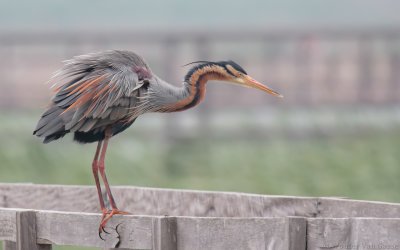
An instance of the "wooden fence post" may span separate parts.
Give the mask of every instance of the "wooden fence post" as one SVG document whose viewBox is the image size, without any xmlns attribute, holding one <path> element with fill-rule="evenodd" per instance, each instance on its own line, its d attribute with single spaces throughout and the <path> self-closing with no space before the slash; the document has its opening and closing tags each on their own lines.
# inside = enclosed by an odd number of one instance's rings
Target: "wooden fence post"
<svg viewBox="0 0 400 250">
<path fill-rule="evenodd" d="M 177 248 L 177 237 L 176 232 L 177 226 L 177 222 L 175 217 L 169 217 L 165 217 L 156 219 L 153 226 L 153 249 L 156 250 L 176 250 Z"/>
<path fill-rule="evenodd" d="M 286 246 L 288 250 L 305 249 L 307 245 L 306 241 L 307 235 L 307 219 L 304 217 L 296 217 L 292 216 L 294 217 L 287 217 L 287 243 L 288 245 Z"/>
<path fill-rule="evenodd" d="M 37 244 L 36 229 L 36 211 L 18 211 L 16 214 L 16 225 L 17 231 L 16 240 L 16 244 L 9 243 L 5 243 L 5 250 L 9 250 L 13 249 L 18 250 L 52 250 L 52 245 Z"/>
</svg>

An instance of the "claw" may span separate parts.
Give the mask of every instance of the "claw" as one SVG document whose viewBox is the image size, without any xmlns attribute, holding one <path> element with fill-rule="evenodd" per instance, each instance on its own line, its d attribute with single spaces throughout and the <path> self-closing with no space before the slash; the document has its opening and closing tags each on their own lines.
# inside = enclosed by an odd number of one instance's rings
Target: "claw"
<svg viewBox="0 0 400 250">
<path fill-rule="evenodd" d="M 104 227 L 100 225 L 99 230 L 99 238 L 103 240 L 104 241 L 106 240 L 101 236 L 103 232 L 107 234 L 111 234 L 107 231 L 106 231 Z"/>
<path fill-rule="evenodd" d="M 115 229 L 116 233 L 117 232 L 119 238 L 120 234 L 118 231 L 118 227 L 122 224 L 122 222 L 118 224 L 117 225 Z"/>
<path fill-rule="evenodd" d="M 101 231 L 100 229 L 98 234 L 100 239 L 104 241 L 106 240 L 101 236 L 102 231 L 101 233 Z"/>
<path fill-rule="evenodd" d="M 114 248 L 119 248 L 121 241 L 120 233 L 118 231 L 118 227 L 123 223 L 119 223 L 116 227 L 115 230 L 117 234 L 118 241 Z"/>
<path fill-rule="evenodd" d="M 107 234 L 111 234 L 109 232 L 105 230 L 103 226 L 100 225 L 99 230 L 99 238 L 103 240 L 104 242 L 105 240 L 102 236 L 102 234 L 103 232 Z"/>
<path fill-rule="evenodd" d="M 104 227 L 101 227 L 101 229 L 104 233 L 109 234 L 111 234 L 107 231 L 106 231 Z"/>
</svg>

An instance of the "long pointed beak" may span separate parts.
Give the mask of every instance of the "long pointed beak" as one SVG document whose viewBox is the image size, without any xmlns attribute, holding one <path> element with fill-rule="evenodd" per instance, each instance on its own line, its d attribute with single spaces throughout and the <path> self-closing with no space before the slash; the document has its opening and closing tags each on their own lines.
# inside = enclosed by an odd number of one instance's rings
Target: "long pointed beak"
<svg viewBox="0 0 400 250">
<path fill-rule="evenodd" d="M 267 93 L 278 97 L 283 98 L 283 96 L 277 92 L 266 86 L 249 76 L 245 75 L 242 79 L 243 79 L 243 85 L 253 88 L 261 90 Z"/>
</svg>

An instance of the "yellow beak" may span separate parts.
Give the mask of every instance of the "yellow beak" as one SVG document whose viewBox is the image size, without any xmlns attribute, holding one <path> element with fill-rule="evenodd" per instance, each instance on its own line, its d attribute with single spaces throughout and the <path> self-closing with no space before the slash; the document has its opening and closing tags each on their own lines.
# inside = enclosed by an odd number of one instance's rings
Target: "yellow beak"
<svg viewBox="0 0 400 250">
<path fill-rule="evenodd" d="M 244 81 L 240 83 L 242 84 L 242 85 L 253 88 L 258 89 L 270 94 L 278 97 L 283 98 L 283 96 L 277 92 L 268 87 L 257 81 L 251 77 L 247 75 L 245 75 L 241 78 L 240 79 Z"/>
</svg>

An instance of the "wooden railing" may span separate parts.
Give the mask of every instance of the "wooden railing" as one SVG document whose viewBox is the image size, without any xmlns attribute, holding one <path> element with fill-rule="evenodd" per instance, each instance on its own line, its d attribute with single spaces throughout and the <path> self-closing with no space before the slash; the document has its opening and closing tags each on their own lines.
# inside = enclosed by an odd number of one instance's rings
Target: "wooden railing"
<svg viewBox="0 0 400 250">
<path fill-rule="evenodd" d="M 121 209 L 131 211 L 134 215 L 114 216 L 105 229 L 111 234 L 103 234 L 105 241 L 100 239 L 97 231 L 101 216 L 98 212 L 96 188 L 84 186 L 67 186 L 16 184 L 0 184 L 0 240 L 4 241 L 4 249 L 51 249 L 51 245 L 69 245 L 105 248 L 134 249 L 191 249 L 288 249 L 293 250 L 310 249 L 400 249 L 400 204 L 351 200 L 338 198 L 317 198 L 257 195 L 251 194 L 178 190 L 132 187 L 114 187 L 113 191 Z"/>
</svg>

